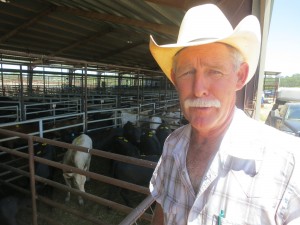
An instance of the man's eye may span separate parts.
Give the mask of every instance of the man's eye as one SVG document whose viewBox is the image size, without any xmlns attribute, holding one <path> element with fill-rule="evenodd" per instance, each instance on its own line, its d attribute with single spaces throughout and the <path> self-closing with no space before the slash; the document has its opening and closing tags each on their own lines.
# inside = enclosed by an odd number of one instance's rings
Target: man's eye
<svg viewBox="0 0 300 225">
<path fill-rule="evenodd" d="M 181 77 L 193 75 L 195 74 L 195 70 L 188 70 L 190 71 L 186 71 L 180 74 L 179 77 Z"/>
<path fill-rule="evenodd" d="M 216 79 L 222 77 L 224 75 L 221 71 L 215 70 L 210 70 L 208 74 L 209 77 Z"/>
</svg>

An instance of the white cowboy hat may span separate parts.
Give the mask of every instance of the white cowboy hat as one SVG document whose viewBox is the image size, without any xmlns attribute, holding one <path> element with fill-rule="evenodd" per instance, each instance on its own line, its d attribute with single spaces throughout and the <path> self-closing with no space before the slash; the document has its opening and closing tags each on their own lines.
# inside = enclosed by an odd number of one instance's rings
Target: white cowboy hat
<svg viewBox="0 0 300 225">
<path fill-rule="evenodd" d="M 168 78 L 173 82 L 171 78 L 171 73 L 173 56 L 181 49 L 190 46 L 196 46 L 215 42 L 219 42 L 227 44 L 239 50 L 244 57 L 245 62 L 249 63 L 249 71 L 246 83 L 251 80 L 251 79 L 255 73 L 257 66 L 260 52 L 261 34 L 259 21 L 255 16 L 251 15 L 247 16 L 233 29 L 230 23 L 221 10 L 216 6 L 212 4 L 207 4 L 194 7 L 188 10 L 184 17 L 180 27 L 177 43 L 173 44 L 161 45 L 156 44 L 152 36 L 150 36 L 150 45 L 149 43 L 150 50 L 154 58 Z"/>
</svg>

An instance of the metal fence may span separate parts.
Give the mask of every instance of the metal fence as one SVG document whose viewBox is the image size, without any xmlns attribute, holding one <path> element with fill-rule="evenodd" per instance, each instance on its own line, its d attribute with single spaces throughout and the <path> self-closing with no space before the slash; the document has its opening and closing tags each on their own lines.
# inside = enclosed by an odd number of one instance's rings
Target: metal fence
<svg viewBox="0 0 300 225">
<path fill-rule="evenodd" d="M 62 142 L 25 134 L 8 130 L 0 129 L 0 134 L 4 135 L 17 137 L 26 140 L 28 144 L 28 151 L 18 151 L 1 146 L 0 147 L 0 151 L 10 155 L 24 159 L 28 162 L 25 167 L 23 166 L 19 167 L 11 166 L 11 160 L 1 161 L 0 164 L 1 171 L 0 176 L 0 183 L 26 195 L 31 196 L 31 201 L 32 207 L 31 211 L 32 215 L 32 224 L 37 225 L 43 221 L 49 221 L 53 224 L 61 224 L 60 222 L 39 211 L 38 202 L 40 202 L 67 212 L 77 217 L 81 220 L 88 221 L 92 224 L 108 224 L 100 220 L 84 213 L 79 209 L 70 208 L 65 205 L 48 198 L 41 196 L 36 193 L 35 184 L 37 182 L 41 182 L 48 185 L 65 192 L 69 191 L 75 195 L 79 195 L 88 200 L 100 205 L 108 207 L 128 215 L 120 224 L 122 225 L 135 223 L 139 219 L 150 221 L 152 216 L 152 215 L 145 211 L 153 203 L 153 199 L 149 194 L 148 188 L 119 180 L 100 174 L 93 172 L 81 170 L 77 168 L 62 164 L 61 162 L 53 161 L 36 156 L 34 152 L 34 145 L 37 143 L 42 143 L 66 149 L 70 149 L 78 151 L 89 152 L 94 157 L 100 157 L 124 162 L 155 169 L 156 163 L 144 160 L 116 154 L 96 149 L 89 149 Z M 147 195 L 140 205 L 134 209 L 93 194 L 82 192 L 55 181 L 36 176 L 34 164 L 38 162 L 56 168 L 60 170 L 67 169 L 77 173 L 82 174 L 95 180 Z M 27 190 L 14 184 L 14 181 L 22 178 L 27 176 L 30 180 L 30 191 Z M 13 174 L 13 176 L 6 178 L 7 174 Z"/>
</svg>

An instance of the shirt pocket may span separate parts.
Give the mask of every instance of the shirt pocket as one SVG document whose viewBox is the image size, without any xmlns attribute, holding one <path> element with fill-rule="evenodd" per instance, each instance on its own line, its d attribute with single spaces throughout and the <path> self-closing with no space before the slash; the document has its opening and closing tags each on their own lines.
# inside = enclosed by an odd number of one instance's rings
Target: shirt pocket
<svg viewBox="0 0 300 225">
<path fill-rule="evenodd" d="M 242 190 L 248 199 L 264 199 L 264 201 L 270 203 L 274 200 L 273 203 L 282 198 L 283 192 L 286 188 L 293 170 L 293 165 L 289 163 L 290 159 L 284 157 L 280 158 L 279 156 L 272 156 L 271 161 L 270 159 L 266 160 L 261 164 L 257 174 L 252 176 L 247 174 L 242 171 L 231 171 L 235 179 Z"/>
<path fill-rule="evenodd" d="M 281 198 L 284 187 L 284 182 L 282 180 L 278 180 L 271 175 L 269 176 L 262 176 L 258 174 L 252 177 L 245 174 L 243 174 L 233 171 L 234 176 L 237 184 L 241 190 L 241 191 L 245 196 L 244 200 L 252 205 L 256 205 L 259 209 L 265 208 L 263 209 L 274 209 L 278 203 Z M 233 195 L 234 197 L 234 192 Z"/>
</svg>

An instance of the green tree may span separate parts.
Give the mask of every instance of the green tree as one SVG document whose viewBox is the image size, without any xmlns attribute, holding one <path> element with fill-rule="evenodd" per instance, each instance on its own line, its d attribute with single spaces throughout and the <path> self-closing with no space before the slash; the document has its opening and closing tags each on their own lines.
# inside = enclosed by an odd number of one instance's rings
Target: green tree
<svg viewBox="0 0 300 225">
<path fill-rule="evenodd" d="M 289 77 L 284 77 L 280 78 L 280 87 L 300 87 L 300 74 L 298 73 L 299 74 L 295 74 Z"/>
</svg>

